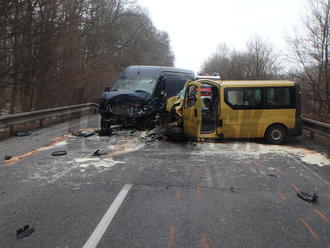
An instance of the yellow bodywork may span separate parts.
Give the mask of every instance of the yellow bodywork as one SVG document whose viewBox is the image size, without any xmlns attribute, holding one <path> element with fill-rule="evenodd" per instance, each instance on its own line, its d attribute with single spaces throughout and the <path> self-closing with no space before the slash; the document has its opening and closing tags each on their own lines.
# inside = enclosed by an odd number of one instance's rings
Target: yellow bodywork
<svg viewBox="0 0 330 248">
<path fill-rule="evenodd" d="M 182 108 L 185 104 L 186 99 L 181 100 L 177 97 L 168 98 L 167 107 L 168 111 L 171 111 L 174 104 L 180 103 L 176 109 L 177 114 L 182 115 L 184 133 L 197 138 L 217 138 L 221 137 L 230 138 L 260 138 L 264 137 L 266 131 L 269 126 L 273 124 L 283 124 L 287 129 L 294 128 L 296 124 L 296 109 L 256 109 L 236 110 L 227 105 L 224 99 L 224 94 L 225 88 L 262 87 L 282 87 L 295 86 L 295 83 L 290 81 L 221 81 L 199 80 L 186 83 L 186 87 L 193 85 L 200 87 L 203 84 L 210 84 L 217 87 L 218 89 L 220 100 L 218 110 L 218 117 L 219 121 L 222 121 L 222 126 L 220 125 L 211 133 L 201 133 L 200 128 L 201 130 L 202 115 L 200 93 L 198 97 L 199 101 L 197 101 L 195 108 Z M 195 112 L 197 109 L 197 118 Z"/>
<path fill-rule="evenodd" d="M 171 112 L 173 108 L 174 105 L 176 104 L 180 105 L 179 106 L 178 110 L 181 107 L 182 101 L 178 96 L 174 96 L 172 97 L 171 97 L 167 99 L 166 110 L 167 112 Z"/>
</svg>

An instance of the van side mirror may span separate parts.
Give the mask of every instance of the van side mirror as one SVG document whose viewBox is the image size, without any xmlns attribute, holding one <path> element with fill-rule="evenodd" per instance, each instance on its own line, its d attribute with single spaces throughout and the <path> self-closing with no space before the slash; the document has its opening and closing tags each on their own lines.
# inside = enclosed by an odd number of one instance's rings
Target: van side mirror
<svg viewBox="0 0 330 248">
<path fill-rule="evenodd" d="M 105 87 L 105 92 L 109 92 L 111 88 L 112 87 L 107 87 L 109 86 Z"/>
</svg>

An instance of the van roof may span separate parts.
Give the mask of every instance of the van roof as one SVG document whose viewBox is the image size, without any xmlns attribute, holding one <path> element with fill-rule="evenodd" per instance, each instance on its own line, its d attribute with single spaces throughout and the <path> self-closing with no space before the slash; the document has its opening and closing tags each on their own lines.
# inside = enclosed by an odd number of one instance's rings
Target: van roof
<svg viewBox="0 0 330 248">
<path fill-rule="evenodd" d="M 205 80 L 201 79 L 203 80 L 197 80 L 200 82 L 206 82 L 208 81 L 215 82 L 221 85 L 226 86 L 238 87 L 253 86 L 257 87 L 268 86 L 279 86 L 277 87 L 284 86 L 295 86 L 296 84 L 295 82 L 286 80 L 227 80 L 223 81 L 219 80 Z"/>
<path fill-rule="evenodd" d="M 195 76 L 193 71 L 189 70 L 172 67 L 158 66 L 148 66 L 137 65 L 133 66 L 129 66 L 126 68 L 124 70 L 120 75 L 119 78 L 140 77 L 145 77 L 158 78 L 161 74 L 164 75 L 175 75 L 179 74 L 183 76 L 188 76 L 194 78 Z"/>
</svg>

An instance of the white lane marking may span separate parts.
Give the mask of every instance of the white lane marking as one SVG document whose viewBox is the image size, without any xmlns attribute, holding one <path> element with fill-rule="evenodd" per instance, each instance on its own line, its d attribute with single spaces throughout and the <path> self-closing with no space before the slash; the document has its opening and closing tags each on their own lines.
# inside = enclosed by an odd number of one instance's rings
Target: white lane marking
<svg viewBox="0 0 330 248">
<path fill-rule="evenodd" d="M 330 183 L 330 182 L 325 179 L 317 173 L 315 172 L 307 166 L 305 164 L 301 163 L 301 160 L 296 158 L 297 157 L 293 157 L 293 159 L 304 167 L 305 169 L 318 178 L 326 184 L 329 185 Z"/>
<path fill-rule="evenodd" d="M 315 172 L 311 169 L 306 166 L 307 165 L 302 164 L 302 166 L 312 174 L 320 179 L 321 179 L 321 182 L 322 180 L 325 184 L 329 184 L 329 182 L 321 176 Z"/>
<path fill-rule="evenodd" d="M 83 247 L 84 248 L 95 248 L 101 239 L 111 222 L 116 213 L 121 205 L 132 186 L 132 184 L 125 184 L 121 191 L 119 193 L 116 198 L 110 206 L 105 214 L 91 235 Z"/>
<path fill-rule="evenodd" d="M 212 176 L 210 170 L 210 168 L 208 167 L 206 167 L 206 171 L 207 183 L 209 187 L 212 187 L 213 185 L 213 181 Z"/>
</svg>

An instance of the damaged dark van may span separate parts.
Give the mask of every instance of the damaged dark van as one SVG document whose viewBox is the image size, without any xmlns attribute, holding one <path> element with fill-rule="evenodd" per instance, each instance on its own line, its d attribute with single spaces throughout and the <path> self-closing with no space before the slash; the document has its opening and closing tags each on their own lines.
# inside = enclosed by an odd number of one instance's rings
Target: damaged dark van
<svg viewBox="0 0 330 248">
<path fill-rule="evenodd" d="M 108 128 L 112 125 L 123 125 L 127 127 L 133 127 L 139 129 L 144 129 L 152 127 L 161 112 L 165 111 L 167 98 L 177 95 L 188 80 L 193 80 L 195 77 L 193 71 L 171 67 L 149 66 L 129 66 L 120 74 L 117 80 L 111 87 L 107 87 L 105 92 L 102 94 L 99 112 L 101 116 L 101 128 Z"/>
</svg>

